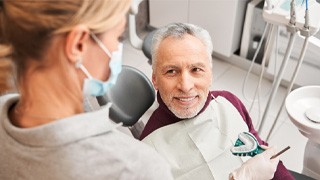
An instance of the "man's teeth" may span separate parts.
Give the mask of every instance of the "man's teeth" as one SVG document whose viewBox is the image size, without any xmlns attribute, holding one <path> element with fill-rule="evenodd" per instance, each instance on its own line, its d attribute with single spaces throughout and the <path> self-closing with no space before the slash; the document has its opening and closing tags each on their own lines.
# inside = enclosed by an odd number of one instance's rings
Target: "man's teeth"
<svg viewBox="0 0 320 180">
<path fill-rule="evenodd" d="M 196 97 L 192 97 L 190 98 L 179 98 L 180 101 L 185 101 L 183 102 L 191 101 Z"/>
</svg>

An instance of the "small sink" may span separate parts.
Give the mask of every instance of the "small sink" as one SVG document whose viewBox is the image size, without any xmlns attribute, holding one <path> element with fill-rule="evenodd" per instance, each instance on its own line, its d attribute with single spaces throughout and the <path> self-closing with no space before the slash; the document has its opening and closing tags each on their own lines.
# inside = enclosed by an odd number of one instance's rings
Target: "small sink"
<svg viewBox="0 0 320 180">
<path fill-rule="evenodd" d="M 285 106 L 290 119 L 297 127 L 302 134 L 311 140 L 319 144 L 320 144 L 320 124 L 319 120 L 320 114 L 320 86 L 305 86 L 294 90 L 286 97 Z"/>
</svg>

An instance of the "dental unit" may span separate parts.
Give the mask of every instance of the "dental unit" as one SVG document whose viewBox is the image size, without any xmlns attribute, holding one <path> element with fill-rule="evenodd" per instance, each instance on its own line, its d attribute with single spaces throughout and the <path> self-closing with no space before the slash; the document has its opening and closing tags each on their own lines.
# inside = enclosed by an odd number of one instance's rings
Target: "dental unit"
<svg viewBox="0 0 320 180">
<path fill-rule="evenodd" d="M 271 92 L 268 99 L 266 107 L 258 125 L 258 132 L 261 133 L 265 125 L 266 120 L 275 99 L 275 96 L 279 87 L 292 52 L 294 42 L 297 36 L 303 37 L 304 41 L 299 58 L 286 90 L 286 99 L 283 100 L 270 130 L 267 135 L 266 142 L 269 139 L 273 131 L 283 109 L 285 106 L 290 119 L 298 128 L 302 135 L 303 135 L 309 139 L 305 148 L 304 161 L 302 173 L 307 175 L 316 179 L 320 179 L 320 125 L 320 86 L 307 86 L 296 89 L 292 91 L 293 86 L 304 59 L 309 42 L 313 42 L 314 36 L 318 31 L 320 27 L 320 4 L 315 0 L 266 0 L 263 10 L 263 17 L 267 24 L 266 29 L 268 29 L 270 34 L 269 35 L 264 56 L 261 64 L 262 68 L 258 85 L 254 96 L 254 100 L 257 95 L 259 99 L 260 84 L 263 76 L 266 57 L 269 56 L 275 40 L 275 29 L 279 26 L 285 26 L 290 36 L 284 56 L 279 71 L 275 78 Z M 238 154 L 242 153 L 234 151 Z"/>
</svg>

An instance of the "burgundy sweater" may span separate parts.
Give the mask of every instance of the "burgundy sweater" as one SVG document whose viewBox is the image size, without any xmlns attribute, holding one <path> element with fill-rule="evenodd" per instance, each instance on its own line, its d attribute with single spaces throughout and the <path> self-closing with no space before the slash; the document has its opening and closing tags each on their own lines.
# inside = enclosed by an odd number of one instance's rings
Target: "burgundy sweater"
<svg viewBox="0 0 320 180">
<path fill-rule="evenodd" d="M 140 140 L 144 139 L 147 136 L 157 129 L 167 125 L 173 124 L 177 122 L 184 120 L 180 119 L 173 114 L 167 107 L 164 103 L 158 92 L 157 95 L 157 99 L 160 106 L 154 111 L 146 125 L 140 137 Z M 206 102 L 204 106 L 199 113 L 201 113 L 207 108 L 209 104 L 212 99 L 212 94 L 215 98 L 221 96 L 225 98 L 234 105 L 234 106 L 238 111 L 247 125 L 250 133 L 251 133 L 256 137 L 260 144 L 264 145 L 268 145 L 266 142 L 262 141 L 257 132 L 254 128 L 250 117 L 248 112 L 243 104 L 236 96 L 231 93 L 227 91 L 211 91 L 208 95 Z M 278 180 L 294 180 L 293 176 L 290 174 L 281 161 L 279 163 L 273 179 Z"/>
</svg>

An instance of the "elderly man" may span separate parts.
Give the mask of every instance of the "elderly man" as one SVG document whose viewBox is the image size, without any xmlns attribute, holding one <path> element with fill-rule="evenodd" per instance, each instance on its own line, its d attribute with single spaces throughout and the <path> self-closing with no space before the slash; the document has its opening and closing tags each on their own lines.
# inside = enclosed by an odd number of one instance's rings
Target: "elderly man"
<svg viewBox="0 0 320 180">
<path fill-rule="evenodd" d="M 173 175 L 177 179 L 270 179 L 294 179 L 277 157 L 276 159 L 269 159 L 276 153 L 273 148 L 269 148 L 264 152 L 248 160 L 244 164 L 242 158 L 235 156 L 229 150 L 234 144 L 240 132 L 251 132 L 261 144 L 266 145 L 259 137 L 252 124 L 251 119 L 246 109 L 239 99 L 228 91 L 209 91 L 212 81 L 212 63 L 211 54 L 213 49 L 210 34 L 205 30 L 192 24 L 174 23 L 158 30 L 154 36 L 152 47 L 153 72 L 152 79 L 154 86 L 158 92 L 157 97 L 159 106 L 152 115 L 143 131 L 140 139 L 158 151 L 171 165 Z"/>
</svg>

